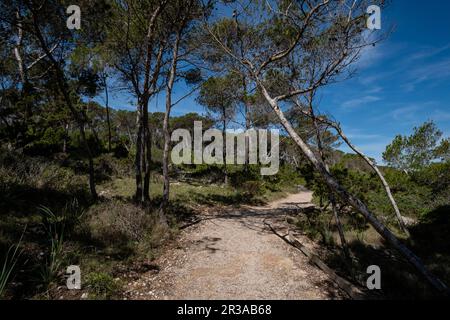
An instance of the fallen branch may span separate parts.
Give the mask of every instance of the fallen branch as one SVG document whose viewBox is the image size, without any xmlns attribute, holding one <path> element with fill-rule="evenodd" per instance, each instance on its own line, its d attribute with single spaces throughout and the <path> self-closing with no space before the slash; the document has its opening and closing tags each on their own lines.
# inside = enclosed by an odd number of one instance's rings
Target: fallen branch
<svg viewBox="0 0 450 320">
<path fill-rule="evenodd" d="M 353 299 L 356 300 L 360 300 L 364 299 L 364 293 L 358 288 L 348 281 L 343 278 L 339 276 L 330 268 L 316 255 L 309 251 L 305 246 L 300 243 L 300 241 L 290 234 L 289 239 L 290 244 L 298 249 L 309 258 L 311 263 L 312 263 L 318 267 L 328 275 L 332 281 L 333 281 Z"/>
<path fill-rule="evenodd" d="M 345 279 L 339 276 L 330 268 L 316 255 L 309 250 L 296 238 L 289 233 L 284 236 L 280 234 L 268 223 L 264 221 L 264 224 L 268 226 L 272 232 L 289 244 L 293 246 L 302 252 L 305 256 L 309 258 L 309 262 L 317 267 L 327 274 L 332 281 L 337 284 L 339 288 L 343 290 L 349 297 L 355 300 L 362 300 L 365 296 L 362 290 L 361 290 L 351 283 Z"/>
</svg>

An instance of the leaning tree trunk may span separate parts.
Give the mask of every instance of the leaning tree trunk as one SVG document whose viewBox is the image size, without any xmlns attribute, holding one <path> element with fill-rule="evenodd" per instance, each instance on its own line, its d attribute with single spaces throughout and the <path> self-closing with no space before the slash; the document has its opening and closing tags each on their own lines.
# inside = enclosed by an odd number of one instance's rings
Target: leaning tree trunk
<svg viewBox="0 0 450 320">
<path fill-rule="evenodd" d="M 396 236 L 377 219 L 363 202 L 343 188 L 335 178 L 331 175 L 317 158 L 309 147 L 297 133 L 289 122 L 280 108 L 277 101 L 271 98 L 265 87 L 259 83 L 265 98 L 279 119 L 285 129 L 307 158 L 322 176 L 329 187 L 344 201 L 360 212 L 381 236 L 385 239 L 395 248 L 429 281 L 432 286 L 442 293 L 450 294 L 449 288 L 441 281 L 428 271 L 419 257 L 418 257 L 396 238 Z"/>
<path fill-rule="evenodd" d="M 399 225 L 402 230 L 409 238 L 410 234 L 405 224 L 398 207 L 396 202 L 391 192 L 389 185 L 385 179 L 383 175 L 377 166 L 364 154 L 351 143 L 339 127 L 335 128 L 339 135 L 353 151 L 363 158 L 368 165 L 375 171 L 382 184 L 394 210 Z"/>
<path fill-rule="evenodd" d="M 363 153 L 355 146 L 353 145 L 344 133 L 340 126 L 337 123 L 323 119 L 315 118 L 325 124 L 330 126 L 335 129 L 338 134 L 348 146 L 366 162 L 375 172 L 383 185 L 383 186 L 393 208 L 399 225 L 402 230 L 409 238 L 410 234 L 405 224 L 398 207 L 396 202 L 393 196 L 390 188 L 384 176 L 376 165 Z M 306 116 L 312 117 L 313 115 L 310 113 L 303 112 Z"/>
</svg>

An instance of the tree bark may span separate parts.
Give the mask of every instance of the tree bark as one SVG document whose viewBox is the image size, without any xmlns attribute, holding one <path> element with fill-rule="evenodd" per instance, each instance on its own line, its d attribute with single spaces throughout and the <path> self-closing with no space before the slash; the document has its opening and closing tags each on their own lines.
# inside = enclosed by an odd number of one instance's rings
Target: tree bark
<svg viewBox="0 0 450 320">
<path fill-rule="evenodd" d="M 171 96 L 171 89 L 167 88 L 166 90 L 166 111 L 164 116 L 163 127 L 164 140 L 163 155 L 163 177 L 164 181 L 162 203 L 162 208 L 164 212 L 166 210 L 169 202 L 170 192 L 170 188 L 169 165 L 169 159 L 170 139 L 169 124 L 170 114 L 170 110 L 171 98 L 167 96 L 169 93 Z"/>
<path fill-rule="evenodd" d="M 28 74 L 28 70 L 23 59 L 21 52 L 23 41 L 23 31 L 22 18 L 18 8 L 16 12 L 17 26 L 17 38 L 16 43 L 14 47 L 14 55 L 17 62 L 18 69 L 20 80 L 22 84 L 21 93 L 22 97 L 26 97 L 29 93 L 30 89 L 30 86 Z M 31 103 L 28 101 L 26 101 L 25 106 L 25 121 L 32 116 L 31 107 Z"/>
<path fill-rule="evenodd" d="M 224 184 L 227 185 L 228 183 L 228 175 L 226 159 L 226 109 L 224 106 L 222 110 L 223 121 L 222 128 L 223 148 L 223 166 L 224 180 Z"/>
<path fill-rule="evenodd" d="M 250 108 L 247 96 L 247 83 L 246 78 L 244 75 L 243 80 L 244 98 L 245 118 L 245 123 L 246 133 L 250 128 L 250 111 L 249 113 Z M 245 171 L 248 171 L 249 165 L 249 154 L 250 142 L 249 138 L 246 134 L 245 137 L 245 163 L 244 167 Z"/>
<path fill-rule="evenodd" d="M 169 127 L 170 114 L 172 106 L 172 93 L 177 71 L 179 45 L 181 37 L 181 31 L 182 27 L 178 31 L 176 35 L 175 41 L 173 47 L 173 53 L 171 66 L 167 83 L 166 88 L 166 108 L 164 117 L 163 128 L 164 139 L 163 158 L 163 169 L 164 183 L 162 204 L 162 208 L 164 212 L 167 208 L 169 202 L 170 190 L 169 163 L 170 136 Z"/>
<path fill-rule="evenodd" d="M 64 126 L 64 130 L 63 145 L 62 151 L 65 155 L 67 152 L 67 139 L 69 132 L 69 124 L 65 124 Z"/>
<path fill-rule="evenodd" d="M 17 26 L 18 30 L 16 44 L 14 47 L 14 54 L 18 65 L 18 69 L 21 82 L 23 87 L 27 84 L 28 80 L 26 69 L 20 50 L 22 46 L 23 36 L 23 31 L 21 17 L 19 11 L 17 10 L 16 14 L 17 22 Z"/>
<path fill-rule="evenodd" d="M 227 123 L 225 120 L 225 116 L 224 114 L 224 118 L 222 126 L 222 134 L 223 144 L 222 148 L 223 166 L 223 183 L 226 185 L 228 185 L 228 178 L 227 159 L 227 145 L 226 141 L 227 135 L 226 133 L 227 129 Z M 224 112 L 225 113 L 225 109 Z"/>
<path fill-rule="evenodd" d="M 151 170 L 152 156 L 151 149 L 152 143 L 150 130 L 149 125 L 148 107 L 149 99 L 148 97 L 143 108 L 143 145 L 145 145 L 144 150 L 143 169 L 144 167 L 144 180 L 143 197 L 143 201 L 146 202 L 150 201 L 150 186 Z"/>
<path fill-rule="evenodd" d="M 145 153 L 145 149 L 143 147 L 144 142 L 143 131 L 143 125 L 142 120 L 143 122 L 142 109 L 143 109 L 141 100 L 138 104 L 137 121 L 137 133 L 136 144 L 135 167 L 135 176 L 136 186 L 135 201 L 138 203 L 144 203 L 143 192 L 143 154 Z"/>
<path fill-rule="evenodd" d="M 145 54 L 144 73 L 144 84 L 143 91 L 139 98 L 138 127 L 138 134 L 136 146 L 137 147 L 136 158 L 136 193 L 135 198 L 137 202 L 143 204 L 150 201 L 150 186 L 151 164 L 152 160 L 151 153 L 151 134 L 149 129 L 148 114 L 148 104 L 159 75 L 159 71 L 162 57 L 162 44 L 159 51 L 157 65 L 151 77 L 151 63 L 153 51 L 153 42 L 155 34 L 156 21 L 167 1 L 162 1 L 155 9 L 149 18 L 146 39 L 147 42 Z"/>
<path fill-rule="evenodd" d="M 103 77 L 103 79 L 105 90 L 105 104 L 107 121 L 108 131 L 108 152 L 111 152 L 112 148 L 111 147 L 111 139 L 112 141 L 111 128 L 110 116 L 109 107 L 109 96 L 108 91 L 107 78 L 105 74 Z"/>
</svg>

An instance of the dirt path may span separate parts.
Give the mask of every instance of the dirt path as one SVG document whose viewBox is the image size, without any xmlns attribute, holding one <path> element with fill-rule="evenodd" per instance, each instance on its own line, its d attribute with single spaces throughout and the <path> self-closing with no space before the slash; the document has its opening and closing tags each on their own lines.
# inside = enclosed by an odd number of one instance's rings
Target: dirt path
<svg viewBox="0 0 450 320">
<path fill-rule="evenodd" d="M 307 258 L 269 230 L 264 222 L 280 226 L 285 225 L 283 211 L 310 205 L 311 192 L 302 192 L 271 203 L 265 207 L 244 207 L 216 214 L 205 216 L 203 221 L 196 225 L 188 228 L 182 233 L 180 246 L 161 258 L 157 263 L 162 267 L 158 273 L 149 272 L 136 281 L 128 283 L 127 296 L 133 299 L 334 299 L 342 297 L 335 285 L 330 282 L 326 274 L 309 264 Z"/>
</svg>

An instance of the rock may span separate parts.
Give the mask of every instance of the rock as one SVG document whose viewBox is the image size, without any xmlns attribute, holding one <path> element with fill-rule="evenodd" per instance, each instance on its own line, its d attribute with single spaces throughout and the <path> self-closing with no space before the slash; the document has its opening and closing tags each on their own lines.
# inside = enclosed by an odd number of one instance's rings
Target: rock
<svg viewBox="0 0 450 320">
<path fill-rule="evenodd" d="M 417 221 L 415 219 L 408 217 L 402 216 L 402 218 L 406 226 L 413 226 L 417 224 Z"/>
</svg>

